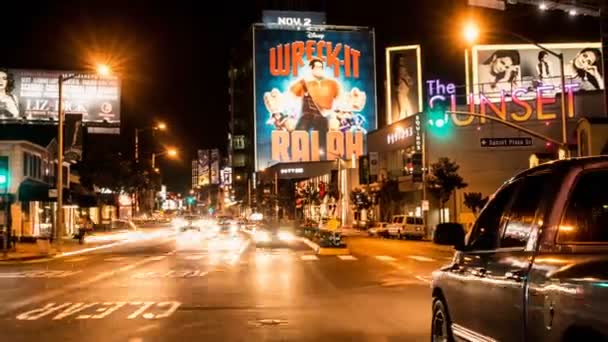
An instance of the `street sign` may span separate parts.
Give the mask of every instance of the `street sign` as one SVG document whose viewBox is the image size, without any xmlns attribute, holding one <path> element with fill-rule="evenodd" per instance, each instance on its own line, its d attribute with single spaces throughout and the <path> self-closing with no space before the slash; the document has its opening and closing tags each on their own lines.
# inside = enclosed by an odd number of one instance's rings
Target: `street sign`
<svg viewBox="0 0 608 342">
<path fill-rule="evenodd" d="M 511 147 L 528 146 L 532 146 L 533 142 L 531 137 L 506 137 L 504 138 L 481 138 L 480 143 L 481 147 Z"/>
<path fill-rule="evenodd" d="M 499 10 L 503 10 L 504 11 L 506 6 L 504 0 L 468 0 L 468 5 L 471 6 L 481 7 Z"/>
<path fill-rule="evenodd" d="M 57 196 L 57 189 L 48 189 L 48 197 L 51 198 L 56 198 Z"/>
<path fill-rule="evenodd" d="M 427 200 L 422 200 L 421 207 L 422 207 L 422 211 L 429 211 L 429 201 Z"/>
</svg>

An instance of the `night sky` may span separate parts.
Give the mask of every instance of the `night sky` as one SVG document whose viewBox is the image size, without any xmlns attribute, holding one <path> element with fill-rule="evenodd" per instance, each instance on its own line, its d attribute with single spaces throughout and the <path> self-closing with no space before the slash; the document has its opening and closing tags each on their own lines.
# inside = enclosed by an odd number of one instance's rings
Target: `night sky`
<svg viewBox="0 0 608 342">
<path fill-rule="evenodd" d="M 463 46 L 457 35 L 464 19 L 472 16 L 481 21 L 483 26 L 512 31 L 543 42 L 599 41 L 599 20 L 591 17 L 569 17 L 566 13 L 557 11 L 541 12 L 534 6 L 510 5 L 506 12 L 469 8 L 464 0 L 419 1 L 415 0 L 389 1 L 380 0 L 370 1 L 323 0 L 313 1 L 217 1 L 213 10 L 205 1 L 96 1 L 12 1 L 2 6 L 3 40 L 0 56 L 0 66 L 16 68 L 54 69 L 67 70 L 84 69 L 91 62 L 91 56 L 100 56 L 114 65 L 122 80 L 122 135 L 101 146 L 132 154 L 133 128 L 152 125 L 157 120 L 164 120 L 170 127 L 169 133 L 156 136 L 161 144 L 179 146 L 182 158 L 178 161 L 160 160 L 164 180 L 171 190 L 183 191 L 190 187 L 190 161 L 198 148 L 218 147 L 225 149 L 228 112 L 227 72 L 230 48 L 237 45 L 251 23 L 260 21 L 262 9 L 326 11 L 329 24 L 370 26 L 375 28 L 379 114 L 383 112 L 384 48 L 391 45 L 422 44 L 423 79 L 440 78 L 458 84 L 464 84 Z M 520 43 L 510 37 L 498 37 L 493 39 L 484 39 L 483 43 Z M 143 138 L 142 152 L 162 149 Z M 379 124 L 383 123 L 384 115 L 379 115 Z"/>
</svg>

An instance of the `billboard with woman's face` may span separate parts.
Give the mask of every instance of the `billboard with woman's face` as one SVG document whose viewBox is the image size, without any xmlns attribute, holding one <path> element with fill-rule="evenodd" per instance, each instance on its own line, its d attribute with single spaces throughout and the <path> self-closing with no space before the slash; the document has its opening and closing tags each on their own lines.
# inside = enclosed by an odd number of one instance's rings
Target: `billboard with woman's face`
<svg viewBox="0 0 608 342">
<path fill-rule="evenodd" d="M 474 46 L 472 55 L 473 91 L 475 95 L 482 94 L 492 101 L 499 101 L 503 95 L 508 99 L 517 90 L 517 97 L 521 99 L 534 98 L 540 88 L 544 95 L 562 93 L 560 62 L 559 58 L 535 45 L 526 45 L 484 45 Z M 575 91 L 583 91 L 604 90 L 604 85 L 602 65 L 601 43 L 569 43 L 565 44 L 540 44 L 552 52 L 564 55 L 564 71 L 566 87 L 574 87 Z"/>
<path fill-rule="evenodd" d="M 59 93 L 59 75 L 68 76 L 76 74 L 78 75 L 62 82 L 62 99 L 64 113 L 72 113 L 81 114 L 83 121 L 89 123 L 100 122 L 119 125 L 120 121 L 120 80 L 115 76 L 101 77 L 91 74 L 82 74 L 75 72 L 70 72 L 39 70 L 9 69 L 0 67 L 0 123 L 23 120 L 32 122 L 41 121 L 45 122 L 57 120 Z"/>
<path fill-rule="evenodd" d="M 386 61 L 387 119 L 387 125 L 422 111 L 421 61 L 420 49 L 420 45 L 411 45 L 409 46 L 402 46 L 390 47 L 386 49 Z"/>
</svg>

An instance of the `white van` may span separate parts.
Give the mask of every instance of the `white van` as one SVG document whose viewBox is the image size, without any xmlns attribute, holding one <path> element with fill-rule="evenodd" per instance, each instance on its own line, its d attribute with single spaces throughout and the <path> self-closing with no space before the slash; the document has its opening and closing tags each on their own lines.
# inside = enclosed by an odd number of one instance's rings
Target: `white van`
<svg viewBox="0 0 608 342">
<path fill-rule="evenodd" d="M 422 239 L 425 235 L 424 223 L 422 218 L 413 216 L 399 215 L 394 215 L 390 223 L 387 227 L 388 235 L 391 236 L 401 238 L 413 238 Z"/>
</svg>

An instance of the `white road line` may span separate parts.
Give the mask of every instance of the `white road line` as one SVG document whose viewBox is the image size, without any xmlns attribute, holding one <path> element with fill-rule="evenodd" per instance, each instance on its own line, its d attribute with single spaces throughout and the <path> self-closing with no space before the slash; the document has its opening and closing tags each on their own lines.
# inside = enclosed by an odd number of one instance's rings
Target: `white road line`
<svg viewBox="0 0 608 342">
<path fill-rule="evenodd" d="M 353 261 L 358 259 L 357 258 L 351 255 L 338 255 L 337 257 L 342 260 L 349 260 Z"/>
<path fill-rule="evenodd" d="M 189 256 L 185 256 L 184 259 L 189 260 L 199 260 L 205 257 L 204 255 L 187 255 Z"/>
<path fill-rule="evenodd" d="M 125 266 L 119 269 L 119 271 L 127 271 L 132 269 L 136 267 L 135 265 L 129 265 Z"/>
<path fill-rule="evenodd" d="M 425 262 L 432 262 L 436 261 L 435 259 L 427 257 L 422 256 L 410 255 L 412 256 L 408 256 L 408 258 L 418 261 Z"/>
<path fill-rule="evenodd" d="M 301 260 L 306 261 L 312 261 L 319 260 L 319 258 L 315 255 L 302 255 L 301 258 Z"/>
<path fill-rule="evenodd" d="M 104 261 L 109 262 L 114 262 L 121 261 L 127 258 L 125 257 L 112 257 L 104 259 Z"/>
<path fill-rule="evenodd" d="M 47 301 L 50 299 L 78 289 L 86 288 L 87 286 L 115 275 L 119 272 L 126 268 L 125 266 L 117 271 L 109 271 L 101 273 L 84 281 L 72 283 L 64 287 L 46 291 L 38 295 L 30 296 L 20 301 L 9 304 L 3 304 L 0 308 L 0 316 L 37 302 Z M 134 268 L 155 260 L 155 256 L 151 258 L 146 258 L 129 265 L 130 268 Z"/>
<path fill-rule="evenodd" d="M 166 255 L 162 255 L 160 256 L 156 256 L 148 258 L 147 259 L 147 260 L 154 261 L 159 261 L 164 259 L 165 257 L 166 259 Z"/>
<path fill-rule="evenodd" d="M 83 261 L 88 259 L 88 257 L 84 257 L 84 256 L 82 257 L 70 258 L 65 260 L 64 262 L 76 262 Z"/>
<path fill-rule="evenodd" d="M 430 283 L 431 281 L 430 277 L 422 276 L 416 276 L 415 278 L 422 281 L 426 283 Z"/>
<path fill-rule="evenodd" d="M 376 256 L 375 258 L 382 261 L 394 261 L 397 259 L 389 256 L 379 255 L 381 256 Z"/>
</svg>

